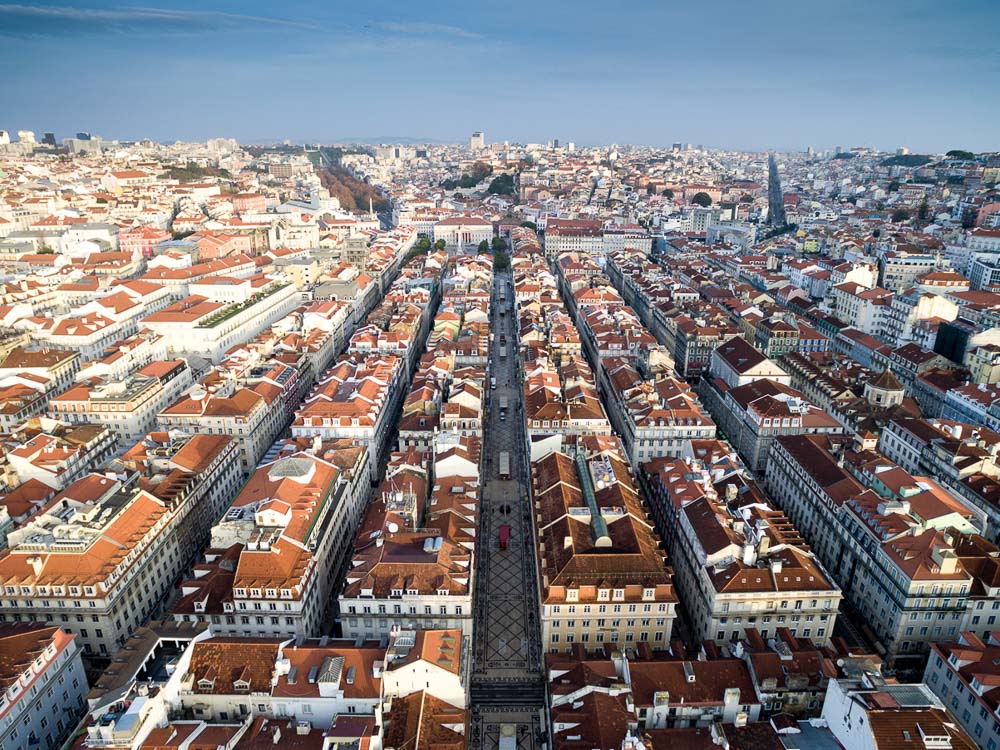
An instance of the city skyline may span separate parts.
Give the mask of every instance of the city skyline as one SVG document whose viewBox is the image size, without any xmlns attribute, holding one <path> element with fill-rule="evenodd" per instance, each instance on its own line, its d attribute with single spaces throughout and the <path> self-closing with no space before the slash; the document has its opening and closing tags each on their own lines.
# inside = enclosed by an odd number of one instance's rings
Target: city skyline
<svg viewBox="0 0 1000 750">
<path fill-rule="evenodd" d="M 0 561 L 0 750 L 590 750 L 1000 749 L 1000 145 L 997 141 L 1000 0 L 763 1 L 461 4 L 264 3 L 260 0 L 0 0 Z"/>
<path fill-rule="evenodd" d="M 796 150 L 857 145 L 935 153 L 954 148 L 985 150 L 994 146 L 990 125 L 1000 112 L 996 98 L 983 95 L 1000 69 L 1000 56 L 989 38 L 999 10 L 988 2 L 964 2 L 942 9 L 938 3 L 884 3 L 873 9 L 856 2 L 806 10 L 787 2 L 769 3 L 762 13 L 727 1 L 710 17 L 689 6 L 603 9 L 586 4 L 476 8 L 450 3 L 430 10 L 390 4 L 374 12 L 303 5 L 276 11 L 261 3 L 171 3 L 169 7 L 64 2 L 40 4 L 0 3 L 0 66 L 9 72 L 3 128 L 55 132 L 60 139 L 83 129 L 114 139 L 199 140 L 219 136 L 247 142 L 330 142 L 379 139 L 388 133 L 415 140 L 459 142 L 479 128 L 493 141 L 540 142 L 556 137 L 584 146 L 616 142 L 660 146 L 679 141 L 743 150 Z M 936 40 L 942 28 L 962 28 L 961 44 Z"/>
</svg>

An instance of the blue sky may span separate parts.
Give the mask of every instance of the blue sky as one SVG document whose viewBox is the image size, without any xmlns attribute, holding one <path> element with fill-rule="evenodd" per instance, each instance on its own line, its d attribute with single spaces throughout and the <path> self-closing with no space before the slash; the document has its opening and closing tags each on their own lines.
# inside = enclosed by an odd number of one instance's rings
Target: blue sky
<svg viewBox="0 0 1000 750">
<path fill-rule="evenodd" d="M 0 129 L 54 131 L 59 139 L 83 129 L 111 138 L 200 139 L 226 135 L 246 142 L 285 139 L 315 141 L 398 136 L 459 140 L 482 128 L 490 140 L 543 141 L 553 137 L 585 144 L 618 142 L 662 145 L 680 141 L 735 148 L 827 148 L 836 145 L 908 146 L 915 151 L 1000 148 L 1000 45 L 996 41 L 1000 0 L 820 0 L 569 2 L 551 0 L 490 2 L 217 2 L 64 2 L 0 4 Z"/>
</svg>

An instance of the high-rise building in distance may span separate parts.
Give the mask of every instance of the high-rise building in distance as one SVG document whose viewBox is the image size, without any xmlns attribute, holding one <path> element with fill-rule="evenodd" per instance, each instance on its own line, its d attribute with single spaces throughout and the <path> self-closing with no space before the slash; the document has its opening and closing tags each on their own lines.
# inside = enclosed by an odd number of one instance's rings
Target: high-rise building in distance
<svg viewBox="0 0 1000 750">
<path fill-rule="evenodd" d="M 484 149 L 486 145 L 484 132 L 480 131 L 476 131 L 471 136 L 469 140 L 469 146 L 471 150 L 476 151 Z"/>
</svg>

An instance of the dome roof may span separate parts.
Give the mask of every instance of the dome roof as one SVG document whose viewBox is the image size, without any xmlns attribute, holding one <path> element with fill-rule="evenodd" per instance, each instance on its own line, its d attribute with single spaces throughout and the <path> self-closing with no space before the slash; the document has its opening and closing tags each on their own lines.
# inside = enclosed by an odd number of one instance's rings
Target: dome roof
<svg viewBox="0 0 1000 750">
<path fill-rule="evenodd" d="M 888 367 L 883 373 L 869 383 L 869 387 L 883 390 L 904 390 L 904 387 Z"/>
</svg>

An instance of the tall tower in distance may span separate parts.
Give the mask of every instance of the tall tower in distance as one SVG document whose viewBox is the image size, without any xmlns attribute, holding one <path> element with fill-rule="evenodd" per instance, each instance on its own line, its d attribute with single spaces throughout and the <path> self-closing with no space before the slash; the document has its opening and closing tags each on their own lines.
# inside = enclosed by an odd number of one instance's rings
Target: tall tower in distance
<svg viewBox="0 0 1000 750">
<path fill-rule="evenodd" d="M 783 192 L 781 187 L 779 171 L 774 152 L 769 154 L 768 196 L 769 204 L 768 224 L 776 228 L 782 228 L 786 226 L 786 221 Z"/>
<path fill-rule="evenodd" d="M 482 151 L 486 146 L 486 144 L 484 132 L 480 131 L 476 131 L 471 136 L 469 140 L 469 146 L 471 151 Z"/>
</svg>

